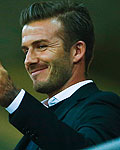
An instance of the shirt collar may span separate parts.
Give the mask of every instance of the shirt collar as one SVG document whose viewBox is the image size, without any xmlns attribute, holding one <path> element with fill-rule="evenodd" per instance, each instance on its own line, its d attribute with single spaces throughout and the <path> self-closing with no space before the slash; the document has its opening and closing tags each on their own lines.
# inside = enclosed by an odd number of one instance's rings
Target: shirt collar
<svg viewBox="0 0 120 150">
<path fill-rule="evenodd" d="M 78 90 L 78 89 L 87 84 L 93 82 L 92 80 L 84 80 L 86 81 L 82 81 L 75 84 L 71 86 L 57 94 L 53 97 L 49 99 L 50 100 L 47 99 L 41 102 L 44 104 L 44 102 L 48 100 L 48 107 L 49 105 L 49 107 L 54 105 L 58 103 L 67 98 L 68 98 Z"/>
</svg>

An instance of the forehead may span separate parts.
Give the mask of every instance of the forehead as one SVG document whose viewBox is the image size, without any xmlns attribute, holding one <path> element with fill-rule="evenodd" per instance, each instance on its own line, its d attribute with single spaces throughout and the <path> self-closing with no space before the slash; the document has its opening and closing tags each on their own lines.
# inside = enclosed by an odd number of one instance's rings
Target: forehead
<svg viewBox="0 0 120 150">
<path fill-rule="evenodd" d="M 22 30 L 22 43 L 29 41 L 36 40 L 45 39 L 47 38 L 48 40 L 52 38 L 55 34 L 57 32 L 58 32 L 61 26 L 61 23 L 55 19 L 45 19 L 47 20 L 37 21 L 33 22 L 24 26 Z"/>
</svg>

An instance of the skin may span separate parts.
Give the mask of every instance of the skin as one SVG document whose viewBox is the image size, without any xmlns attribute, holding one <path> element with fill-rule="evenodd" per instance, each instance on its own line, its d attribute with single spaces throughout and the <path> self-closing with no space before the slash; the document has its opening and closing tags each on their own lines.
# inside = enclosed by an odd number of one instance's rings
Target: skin
<svg viewBox="0 0 120 150">
<path fill-rule="evenodd" d="M 56 33 L 61 32 L 62 27 L 61 23 L 54 18 L 50 19 L 48 19 L 40 21 L 36 21 L 28 24 L 23 27 L 22 32 L 22 49 L 26 56 L 25 61 L 25 67 L 29 75 L 33 82 L 33 86 L 36 91 L 48 94 L 49 98 L 72 85 L 81 81 L 85 80 L 85 74 L 84 76 L 85 68 L 85 57 L 86 45 L 83 41 L 79 41 L 77 42 L 70 48 L 69 53 L 64 50 L 64 44 L 62 38 Z M 0 66 L 0 100 L 0 105 L 4 107 L 7 107 L 14 99 L 18 93 L 19 91 L 14 85 L 12 81 L 9 77 L 8 73 L 0 63 Z M 9 97 L 8 95 L 13 95 Z M 11 93 L 13 94 L 8 94 Z"/>
</svg>

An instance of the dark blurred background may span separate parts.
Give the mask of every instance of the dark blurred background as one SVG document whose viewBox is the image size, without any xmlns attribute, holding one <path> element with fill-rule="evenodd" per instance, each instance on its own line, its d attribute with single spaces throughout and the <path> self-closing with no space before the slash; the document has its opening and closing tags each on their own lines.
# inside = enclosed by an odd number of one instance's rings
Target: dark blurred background
<svg viewBox="0 0 120 150">
<path fill-rule="evenodd" d="M 96 41 L 94 59 L 90 69 L 90 76 L 102 90 L 112 91 L 120 95 L 120 79 L 119 81 L 120 73 L 120 1 L 118 0 L 112 1 L 114 0 L 81 0 L 88 9 L 92 17 L 95 27 Z M 27 74 L 24 68 L 24 56 L 21 50 L 20 44 L 21 42 L 21 29 L 19 23 L 19 17 L 21 10 L 36 0 L 7 0 L 4 1 L 0 0 L 0 60 L 4 66 L 8 71 L 14 81 L 18 87 L 23 88 L 40 100 L 45 99 L 46 95 L 39 94 L 33 91 L 32 87 L 32 83 Z M 18 132 L 15 128 L 10 125 L 8 121 L 8 113 L 4 109 L 0 107 L 0 150 L 12 150 L 16 144 L 22 136 L 22 134 Z"/>
</svg>

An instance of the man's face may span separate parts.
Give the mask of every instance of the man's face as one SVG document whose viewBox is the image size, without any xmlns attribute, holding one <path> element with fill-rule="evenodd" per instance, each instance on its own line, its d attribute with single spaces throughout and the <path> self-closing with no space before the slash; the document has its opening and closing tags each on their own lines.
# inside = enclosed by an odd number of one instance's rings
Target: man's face
<svg viewBox="0 0 120 150">
<path fill-rule="evenodd" d="M 72 74 L 72 65 L 71 65 L 69 53 L 65 52 L 64 49 L 63 41 L 57 34 L 57 33 L 61 27 L 61 26 L 60 22 L 59 22 L 54 19 L 45 19 L 47 20 L 37 21 L 33 22 L 24 26 L 22 32 L 22 48 L 25 54 L 26 54 L 25 63 L 25 67 L 33 82 L 33 85 L 36 91 L 50 95 L 53 93 L 57 93 L 57 91 L 59 92 L 65 84 L 70 78 Z"/>
</svg>

